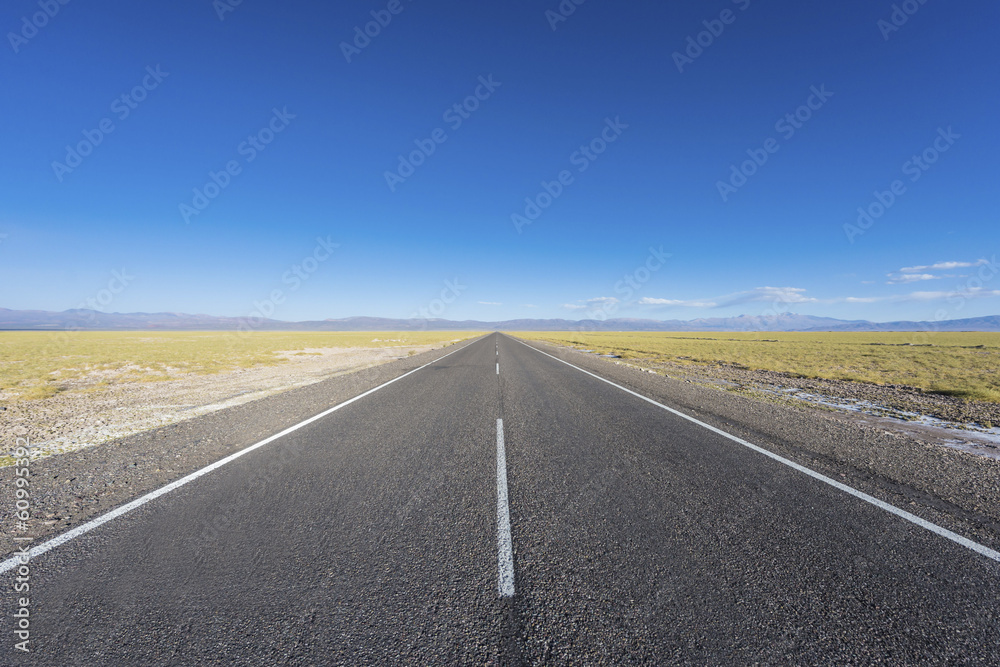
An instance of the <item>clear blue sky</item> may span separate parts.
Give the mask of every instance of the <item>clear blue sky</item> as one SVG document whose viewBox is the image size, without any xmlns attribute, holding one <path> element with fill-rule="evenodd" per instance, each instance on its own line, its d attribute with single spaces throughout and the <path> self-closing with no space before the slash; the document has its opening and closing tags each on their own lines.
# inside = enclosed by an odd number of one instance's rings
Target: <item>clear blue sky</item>
<svg viewBox="0 0 1000 667">
<path fill-rule="evenodd" d="M 433 313 L 450 319 L 615 316 L 674 319 L 785 311 L 873 320 L 955 318 L 1000 313 L 998 206 L 1000 5 L 988 1 L 904 3 L 914 13 L 893 15 L 893 2 L 635 1 L 587 0 L 562 17 L 557 2 L 478 3 L 440 0 L 386 2 L 245 0 L 223 12 L 231 0 L 166 0 L 142 2 L 7 0 L 1 12 L 3 80 L 0 177 L 0 307 L 62 311 L 99 298 L 102 310 L 246 315 L 276 295 L 272 317 L 294 320 L 363 315 L 407 317 L 438 302 Z M 398 158 L 420 149 L 435 148 L 411 174 Z M 355 28 L 385 17 L 374 38 L 356 40 Z M 226 185 L 199 201 L 212 172 Z M 876 215 L 858 226 L 859 206 Z"/>
</svg>

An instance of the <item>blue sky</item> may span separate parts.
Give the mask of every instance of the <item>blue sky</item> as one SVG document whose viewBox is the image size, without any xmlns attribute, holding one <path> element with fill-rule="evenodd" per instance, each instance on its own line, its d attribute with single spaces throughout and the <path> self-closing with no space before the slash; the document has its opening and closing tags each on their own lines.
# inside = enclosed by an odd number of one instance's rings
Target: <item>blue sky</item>
<svg viewBox="0 0 1000 667">
<path fill-rule="evenodd" d="M 8 0 L 1 13 L 3 80 L 0 177 L 0 307 L 62 310 L 90 302 L 106 312 L 167 311 L 244 316 L 259 310 L 283 320 L 428 314 L 454 319 L 615 316 L 684 319 L 782 311 L 876 320 L 961 318 L 1000 313 L 996 180 L 1000 5 L 992 2 L 764 2 L 760 0 L 614 3 L 605 0 L 489 3 L 428 0 L 310 2 L 179 0 L 137 3 Z"/>
</svg>

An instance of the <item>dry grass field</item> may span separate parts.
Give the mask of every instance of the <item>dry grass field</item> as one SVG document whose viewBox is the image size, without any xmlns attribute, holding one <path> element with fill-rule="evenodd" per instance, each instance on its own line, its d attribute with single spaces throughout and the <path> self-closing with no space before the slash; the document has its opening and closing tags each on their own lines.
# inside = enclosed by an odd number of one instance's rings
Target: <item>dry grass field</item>
<svg viewBox="0 0 1000 667">
<path fill-rule="evenodd" d="M 257 332 L 242 334 L 231 332 L 32 332 L 0 331 L 0 396 L 9 401 L 46 399 L 71 388 L 75 391 L 100 390 L 119 383 L 168 381 L 182 375 L 207 374 L 287 363 L 289 355 L 319 355 L 322 349 L 417 347 L 468 338 L 479 334 L 464 332 Z"/>
<path fill-rule="evenodd" d="M 909 386 L 925 391 L 972 400 L 1000 403 L 1000 333 L 773 333 L 547 332 L 520 332 L 513 335 L 526 339 L 541 340 L 620 356 L 625 359 L 643 359 L 695 365 L 727 365 L 742 368 L 780 372 L 790 376 Z"/>
</svg>

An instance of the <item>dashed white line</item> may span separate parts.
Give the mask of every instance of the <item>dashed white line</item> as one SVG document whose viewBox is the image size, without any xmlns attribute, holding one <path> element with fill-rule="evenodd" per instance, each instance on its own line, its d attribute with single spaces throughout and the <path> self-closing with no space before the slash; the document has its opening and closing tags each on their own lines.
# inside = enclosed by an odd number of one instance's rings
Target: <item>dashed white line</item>
<svg viewBox="0 0 1000 667">
<path fill-rule="evenodd" d="M 497 500 L 498 562 L 498 589 L 501 597 L 512 597 L 514 593 L 514 572 L 507 483 L 505 448 L 504 442 L 503 419 L 497 418 Z"/>
<path fill-rule="evenodd" d="M 496 374 L 499 375 L 499 362 L 497 362 L 496 365 Z"/>
<path fill-rule="evenodd" d="M 834 487 L 857 498 L 991 559 L 1000 562 L 1000 552 L 978 543 L 940 526 L 819 473 L 690 416 L 570 363 L 535 348 L 522 341 L 518 340 L 528 348 L 562 363 L 646 401 L 684 419 L 699 425 L 713 432 L 807 475 L 817 480 Z"/>
<path fill-rule="evenodd" d="M 61 545 L 94 529 L 202 476 L 219 468 L 246 454 L 326 416 L 387 386 L 427 367 L 464 348 L 469 344 L 460 347 L 434 360 L 341 403 L 329 409 L 203 468 L 117 508 L 50 540 L 30 549 L 26 557 L 21 555 L 12 557 L 0 563 L 0 574 L 9 571 L 24 563 L 22 559 L 33 559 L 56 547 Z"/>
</svg>

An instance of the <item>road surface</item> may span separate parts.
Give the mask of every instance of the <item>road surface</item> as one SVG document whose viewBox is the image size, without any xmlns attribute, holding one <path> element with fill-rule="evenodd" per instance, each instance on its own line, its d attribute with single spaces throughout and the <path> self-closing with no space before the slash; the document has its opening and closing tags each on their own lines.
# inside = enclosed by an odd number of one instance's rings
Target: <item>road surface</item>
<svg viewBox="0 0 1000 667">
<path fill-rule="evenodd" d="M 18 565 L 6 562 L 3 664 L 553 664 L 938 663 L 1000 664 L 1000 554 L 922 525 L 620 388 L 507 336 L 493 333 L 233 459 L 30 558 L 30 650 L 27 655 L 15 649 Z"/>
</svg>

